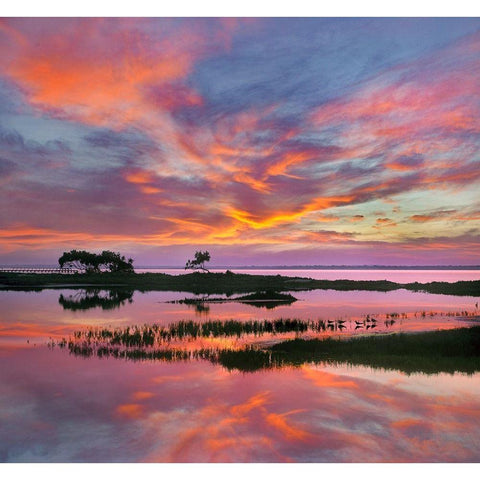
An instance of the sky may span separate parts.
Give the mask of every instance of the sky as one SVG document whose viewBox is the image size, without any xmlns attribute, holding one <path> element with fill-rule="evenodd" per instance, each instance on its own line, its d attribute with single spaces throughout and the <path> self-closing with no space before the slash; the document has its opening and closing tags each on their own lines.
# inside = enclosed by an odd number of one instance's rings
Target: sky
<svg viewBox="0 0 480 480">
<path fill-rule="evenodd" d="M 54 264 L 67 249 L 113 250 L 134 258 L 134 264 L 183 266 L 196 250 L 209 250 L 214 265 L 480 265 L 480 18 L 3 18 L 0 25 L 0 264 Z"/>
</svg>

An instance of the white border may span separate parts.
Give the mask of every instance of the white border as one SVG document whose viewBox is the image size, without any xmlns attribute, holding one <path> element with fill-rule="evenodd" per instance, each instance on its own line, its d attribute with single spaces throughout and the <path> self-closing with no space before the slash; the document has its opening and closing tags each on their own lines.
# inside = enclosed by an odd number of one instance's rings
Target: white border
<svg viewBox="0 0 480 480">
<path fill-rule="evenodd" d="M 0 16 L 32 16 L 36 17 L 63 16 L 127 16 L 140 17 L 144 16 L 155 17 L 200 17 L 217 16 L 238 17 L 245 16 L 276 17 L 289 17 L 314 16 L 329 17 L 342 16 L 365 17 L 403 16 L 428 17 L 436 16 L 443 17 L 480 16 L 480 3 L 469 0 L 456 0 L 452 2 L 441 2 L 437 0 L 403 0 L 399 2 L 390 2 L 383 0 L 298 0 L 281 3 L 279 0 L 268 2 L 257 0 L 243 0 L 232 2 L 221 0 L 184 0 L 174 1 L 136 0 L 132 2 L 120 2 L 112 0 L 83 0 L 79 2 L 68 2 L 64 0 L 17 0 L 9 2 L 5 0 L 0 7 Z"/>
<path fill-rule="evenodd" d="M 245 480 L 249 478 L 290 480 L 294 478 L 311 478 L 318 479 L 325 478 L 365 480 L 394 480 L 434 478 L 476 478 L 480 470 L 480 464 L 323 464 L 273 464 L 265 463 L 263 464 L 8 464 L 0 465 L 0 474 L 5 478 L 32 478 L 40 480 L 64 479 L 73 480 L 91 480 L 99 478 L 124 479 L 170 478 L 190 480 Z"/>
<path fill-rule="evenodd" d="M 472 0 L 457 0 L 450 2 L 407 0 L 398 3 L 375 0 L 336 0 L 332 2 L 319 2 L 314 6 L 312 0 L 297 0 L 283 4 L 276 2 L 261 4 L 259 0 L 243 0 L 235 3 L 216 0 L 193 0 L 169 3 L 141 0 L 120 4 L 114 1 L 82 0 L 78 6 L 64 0 L 17 0 L 13 2 L 4 2 L 0 8 L 0 16 L 7 17 L 23 16 L 40 17 L 78 16 L 189 17 L 229 16 L 291 17 L 312 16 L 333 17 L 338 16 L 373 17 L 392 16 L 441 17 L 480 16 L 480 1 L 474 9 Z M 173 478 L 194 478 L 198 480 L 212 480 L 216 479 L 243 480 L 252 474 L 261 478 L 289 479 L 302 477 L 317 478 L 329 476 L 339 479 L 372 480 L 376 479 L 403 480 L 407 477 L 418 478 L 444 478 L 448 476 L 472 478 L 472 473 L 480 473 L 480 464 L 296 464 L 292 465 L 276 464 L 1 464 L 0 475 L 4 478 L 19 478 L 80 480 L 102 478 L 147 478 L 153 474 Z"/>
</svg>

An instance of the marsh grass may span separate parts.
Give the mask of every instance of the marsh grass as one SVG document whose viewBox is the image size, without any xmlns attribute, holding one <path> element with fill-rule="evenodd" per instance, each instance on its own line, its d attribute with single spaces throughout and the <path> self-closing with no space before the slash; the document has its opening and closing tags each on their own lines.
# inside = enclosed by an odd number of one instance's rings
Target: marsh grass
<svg viewBox="0 0 480 480">
<path fill-rule="evenodd" d="M 420 373 L 431 374 L 460 372 L 470 374 L 480 371 L 480 326 L 454 330 L 430 332 L 419 334 L 396 334 L 373 337 L 358 337 L 347 340 L 295 340 L 283 342 L 268 348 L 259 349 L 252 346 L 247 346 L 240 350 L 214 348 L 189 351 L 177 349 L 148 350 L 136 348 L 130 350 L 111 346 L 103 346 L 96 349 L 88 344 L 68 344 L 70 353 L 78 356 L 89 357 L 109 357 L 137 361 L 165 361 L 169 362 L 199 360 L 204 360 L 221 365 L 227 369 L 248 372 L 275 368 L 298 367 L 306 363 L 333 365 L 365 366 L 385 370 L 398 370 L 407 374 Z"/>
<path fill-rule="evenodd" d="M 183 320 L 164 326 L 158 324 L 129 326 L 122 328 L 92 327 L 73 332 L 73 339 L 77 342 L 83 341 L 89 343 L 105 343 L 127 347 L 152 347 L 172 342 L 192 339 L 253 336 L 258 337 L 266 335 L 272 336 L 289 333 L 301 334 L 312 333 L 341 333 L 347 328 L 351 331 L 363 331 L 374 330 L 381 323 L 388 329 L 410 316 L 417 316 L 418 312 L 409 314 L 403 313 L 385 313 L 386 321 L 380 322 L 379 316 L 373 316 L 369 314 L 359 319 L 352 319 L 348 321 L 342 318 L 332 319 L 307 320 L 292 318 L 281 318 L 269 320 L 251 320 L 247 321 L 229 320 L 207 320 L 203 321 Z M 460 319 L 471 320 L 479 319 L 476 312 L 462 311 Z M 429 316 L 451 316 L 451 312 L 430 312 Z M 427 316 L 427 312 L 419 312 L 422 317 Z"/>
<path fill-rule="evenodd" d="M 293 319 L 279 319 L 247 322 L 229 321 L 213 321 L 202 323 L 190 321 L 178 322 L 167 327 L 155 325 L 120 329 L 101 328 L 75 332 L 69 340 L 64 339 L 56 345 L 62 348 L 68 348 L 71 354 L 86 357 L 111 357 L 137 361 L 146 360 L 177 361 L 204 360 L 221 365 L 228 369 L 249 372 L 265 369 L 299 366 L 307 363 L 343 364 L 369 366 L 375 368 L 399 370 L 408 374 L 419 372 L 430 374 L 444 372 L 450 373 L 461 372 L 470 374 L 480 370 L 480 326 L 439 331 L 416 333 L 398 333 L 337 339 L 331 338 L 307 340 L 298 338 L 269 346 L 247 345 L 240 348 L 202 348 L 190 350 L 179 347 L 170 347 L 170 341 L 175 340 L 240 336 L 244 334 L 258 335 L 291 332 L 322 331 L 341 326 L 344 321 L 305 321 Z M 386 322 L 396 322 L 392 319 Z"/>
<path fill-rule="evenodd" d="M 92 327 L 85 330 L 75 331 L 72 336 L 74 342 L 85 342 L 89 344 L 108 344 L 129 347 L 151 347 L 164 344 L 176 340 L 205 338 L 238 337 L 245 335 L 261 336 L 266 334 L 273 335 L 292 332 L 297 333 L 334 331 L 338 328 L 342 328 L 343 321 L 306 320 L 283 318 L 272 320 L 258 320 L 244 321 L 230 320 L 197 322 L 190 320 L 175 322 L 165 327 L 157 324 L 111 329 L 103 327 L 99 328 Z"/>
<path fill-rule="evenodd" d="M 336 362 L 380 368 L 401 370 L 407 373 L 421 372 L 428 373 L 448 372 L 453 373 L 457 371 L 471 373 L 480 370 L 480 327 L 474 327 L 430 332 L 414 333 L 397 333 L 379 336 L 366 336 L 337 340 L 330 338 L 322 340 L 306 340 L 298 339 L 287 341 L 274 345 L 270 349 L 273 355 L 294 364 L 301 364 L 306 362 L 323 360 L 329 362 Z"/>
</svg>

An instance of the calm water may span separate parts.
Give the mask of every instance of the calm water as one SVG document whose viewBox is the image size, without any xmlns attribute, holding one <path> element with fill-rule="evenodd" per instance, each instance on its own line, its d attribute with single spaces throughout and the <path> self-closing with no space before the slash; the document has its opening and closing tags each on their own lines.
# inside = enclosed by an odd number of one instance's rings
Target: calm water
<svg viewBox="0 0 480 480">
<path fill-rule="evenodd" d="M 480 462 L 480 374 L 407 374 L 398 371 L 356 366 L 307 363 L 298 367 L 287 367 L 246 373 L 204 360 L 134 362 L 122 359 L 78 356 L 47 343 L 71 337 L 74 331 L 86 332 L 89 327 L 113 328 L 147 324 L 166 326 L 184 319 L 199 322 L 233 319 L 243 321 L 285 318 L 324 321 L 328 328 L 320 332 L 308 331 L 300 335 L 311 337 L 454 328 L 471 324 L 479 313 L 475 305 L 480 298 L 424 294 L 400 290 L 386 293 L 318 291 L 293 293 L 299 301 L 273 308 L 231 302 L 194 305 L 167 302 L 193 296 L 182 292 L 129 293 L 118 296 L 106 291 L 95 292 L 64 289 L 38 292 L 0 292 L 0 460 L 4 462 L 309 462 L 423 462 Z M 236 349 L 246 338 L 204 338 L 204 342 Z M 297 336 L 296 332 L 256 336 L 253 343 L 267 343 Z M 375 327 L 365 321 L 366 314 L 376 319 Z M 195 349 L 196 343 L 188 339 L 182 341 Z"/>
<path fill-rule="evenodd" d="M 314 279 L 335 280 L 343 279 L 356 280 L 387 280 L 400 283 L 409 283 L 416 282 L 423 283 L 435 281 L 450 282 L 454 282 L 464 280 L 480 280 L 480 270 L 399 270 L 355 269 L 349 270 L 345 269 L 331 270 L 306 269 L 237 269 L 233 267 L 229 269 L 235 273 L 242 273 L 256 275 L 274 275 L 306 277 Z M 176 275 L 188 273 L 183 269 L 144 268 L 135 270 L 139 273 L 148 272 L 165 273 Z M 214 269 L 213 267 L 212 272 L 225 272 L 227 269 Z"/>
</svg>

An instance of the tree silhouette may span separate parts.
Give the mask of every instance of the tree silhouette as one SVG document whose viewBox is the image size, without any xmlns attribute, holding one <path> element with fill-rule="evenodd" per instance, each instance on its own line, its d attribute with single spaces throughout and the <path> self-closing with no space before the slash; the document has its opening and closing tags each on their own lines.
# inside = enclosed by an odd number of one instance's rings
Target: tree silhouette
<svg viewBox="0 0 480 480">
<path fill-rule="evenodd" d="M 111 251 L 103 251 L 100 256 L 101 260 L 101 265 L 109 271 L 112 272 L 133 272 L 133 259 L 129 258 L 127 262 L 125 256 L 121 256 L 120 253 L 116 253 Z"/>
<path fill-rule="evenodd" d="M 185 267 L 185 269 L 200 270 L 208 272 L 210 271 L 205 267 L 205 262 L 211 261 L 210 260 L 210 253 L 207 251 L 201 252 L 203 251 L 196 251 L 195 256 L 193 260 L 187 260 Z"/>
<path fill-rule="evenodd" d="M 99 255 L 85 251 L 72 250 L 69 252 L 64 252 L 58 261 L 61 268 L 65 267 L 69 268 L 73 268 L 90 273 L 99 272 L 100 270 L 99 259 Z"/>
<path fill-rule="evenodd" d="M 118 272 L 134 272 L 133 265 L 133 259 L 127 259 L 119 253 L 117 253 L 110 251 L 104 251 L 100 254 L 97 254 L 85 251 L 72 250 L 69 252 L 64 252 L 62 256 L 58 260 L 60 267 L 74 268 L 89 273 L 98 273 L 103 271 Z"/>
</svg>

